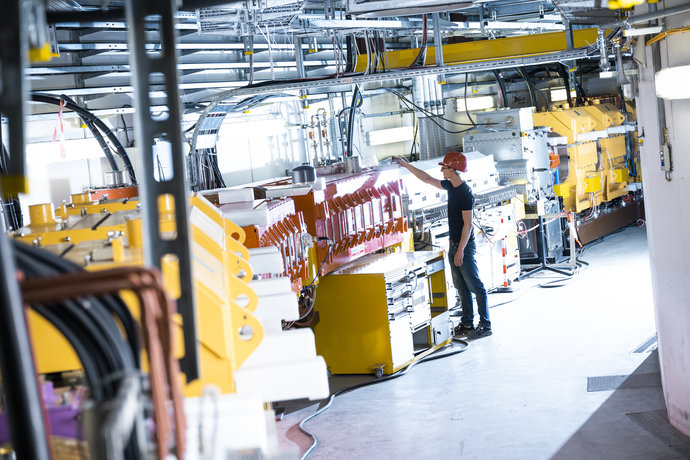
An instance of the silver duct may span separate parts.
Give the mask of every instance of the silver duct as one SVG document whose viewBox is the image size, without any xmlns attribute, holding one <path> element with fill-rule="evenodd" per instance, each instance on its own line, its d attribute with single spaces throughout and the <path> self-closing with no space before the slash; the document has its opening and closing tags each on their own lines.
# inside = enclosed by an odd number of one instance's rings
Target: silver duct
<svg viewBox="0 0 690 460">
<path fill-rule="evenodd" d="M 445 144 L 444 133 L 437 124 L 428 117 L 419 118 L 420 154 L 420 159 L 423 160 L 439 157 L 445 155 Z"/>
<path fill-rule="evenodd" d="M 443 97 L 441 86 L 438 81 L 438 76 L 434 75 L 417 77 L 413 81 L 413 85 L 412 89 L 414 102 L 420 109 L 416 113 L 419 123 L 420 149 L 420 159 L 429 159 L 441 156 L 445 153 L 445 144 L 444 133 L 439 125 L 442 125 L 443 120 L 435 116 L 444 114 Z"/>
</svg>

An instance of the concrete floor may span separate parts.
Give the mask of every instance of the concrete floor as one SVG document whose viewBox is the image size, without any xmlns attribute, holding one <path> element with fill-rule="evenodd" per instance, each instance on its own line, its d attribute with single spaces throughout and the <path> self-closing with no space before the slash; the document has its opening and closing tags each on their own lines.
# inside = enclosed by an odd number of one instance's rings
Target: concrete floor
<svg viewBox="0 0 690 460">
<path fill-rule="evenodd" d="M 319 439 L 319 445 L 309 458 L 316 459 L 627 459 L 665 459 L 690 458 L 690 444 L 687 439 L 673 438 L 672 429 L 641 426 L 636 420 L 645 419 L 644 413 L 663 418 L 664 402 L 659 384 L 612 391 L 588 391 L 588 377 L 659 373 L 655 351 L 633 352 L 654 336 L 655 328 L 645 229 L 632 227 L 587 247 L 581 258 L 591 264 L 561 287 L 546 289 L 536 285 L 555 278 L 548 271 L 520 283 L 516 294 L 490 294 L 491 308 L 494 336 L 473 341 L 466 352 L 417 365 L 402 377 L 338 396 L 329 409 L 305 425 Z M 305 451 L 312 441 L 298 430 L 297 424 L 320 407 L 317 403 L 287 414 L 278 427 L 284 443 Z M 351 383 L 357 378 L 333 378 L 332 390 Z"/>
</svg>

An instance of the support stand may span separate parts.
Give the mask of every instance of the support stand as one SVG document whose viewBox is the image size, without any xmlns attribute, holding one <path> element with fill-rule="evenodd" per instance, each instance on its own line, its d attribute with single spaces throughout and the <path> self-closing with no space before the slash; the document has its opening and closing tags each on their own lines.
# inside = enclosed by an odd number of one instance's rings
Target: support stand
<svg viewBox="0 0 690 460">
<path fill-rule="evenodd" d="M 538 216 L 537 241 L 537 251 L 540 263 L 540 265 L 519 276 L 518 281 L 528 278 L 545 270 L 551 271 L 565 276 L 569 276 L 573 273 L 547 265 L 546 260 L 547 260 L 546 251 L 545 231 L 544 220 L 542 216 Z M 575 238 L 574 237 L 571 230 L 571 238 Z"/>
</svg>

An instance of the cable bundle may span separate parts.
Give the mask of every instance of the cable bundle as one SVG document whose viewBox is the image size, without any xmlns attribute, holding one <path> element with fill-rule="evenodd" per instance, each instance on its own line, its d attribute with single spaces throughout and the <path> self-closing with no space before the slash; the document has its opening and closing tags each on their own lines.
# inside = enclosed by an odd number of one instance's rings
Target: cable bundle
<svg viewBox="0 0 690 460">
<path fill-rule="evenodd" d="M 102 149 L 107 159 L 112 170 L 119 172 L 120 170 L 109 146 L 103 137 L 103 134 L 107 137 L 115 151 L 116 154 L 120 157 L 132 183 L 136 184 L 136 177 L 133 166 L 127 153 L 119 139 L 103 121 L 91 112 L 79 106 L 68 97 L 63 95 L 59 98 L 41 94 L 32 94 L 32 101 L 62 106 L 77 113 L 90 130 Z"/>
<path fill-rule="evenodd" d="M 274 96 L 280 97 L 284 94 L 276 93 L 277 94 L 257 95 L 246 98 L 233 105 L 227 104 L 216 106 L 213 110 L 201 115 L 195 124 L 186 129 L 185 133 L 194 130 L 191 142 L 192 149 L 188 156 L 188 167 L 190 183 L 194 191 L 200 191 L 227 187 L 218 165 L 217 150 L 215 146 L 201 149 L 195 149 L 197 135 L 217 134 L 224 117 L 228 114 L 245 112 Z M 204 127 L 204 123 L 210 116 L 211 122 Z M 218 119 L 219 115 L 223 118 Z"/>
<path fill-rule="evenodd" d="M 139 372 L 139 338 L 138 326 L 127 307 L 118 296 L 110 295 L 86 297 L 54 304 L 36 304 L 31 307 L 57 328 L 69 342 L 81 361 L 91 392 L 91 399 L 97 404 L 113 399 L 117 395 L 123 377 Z M 17 266 L 29 280 L 53 276 L 64 273 L 82 271 L 81 267 L 41 249 L 14 241 L 13 246 Z M 133 438 L 130 439 L 125 452 L 125 459 L 137 459 L 137 449 Z"/>
</svg>

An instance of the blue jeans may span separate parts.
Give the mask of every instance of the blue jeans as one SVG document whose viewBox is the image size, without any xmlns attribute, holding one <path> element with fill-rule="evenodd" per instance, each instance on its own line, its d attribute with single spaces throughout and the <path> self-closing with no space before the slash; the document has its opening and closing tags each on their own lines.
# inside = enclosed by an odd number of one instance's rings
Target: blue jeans
<svg viewBox="0 0 690 460">
<path fill-rule="evenodd" d="M 464 250 L 463 263 L 459 268 L 454 263 L 454 258 L 458 248 L 458 244 L 451 241 L 448 255 L 450 264 L 453 283 L 459 294 L 462 308 L 462 324 L 466 326 L 472 326 L 474 315 L 471 292 L 475 294 L 476 298 L 479 318 L 479 326 L 491 327 L 487 301 L 487 292 L 482 282 L 479 277 L 477 264 L 475 259 L 476 247 L 475 241 L 471 240 L 467 244 Z"/>
</svg>

